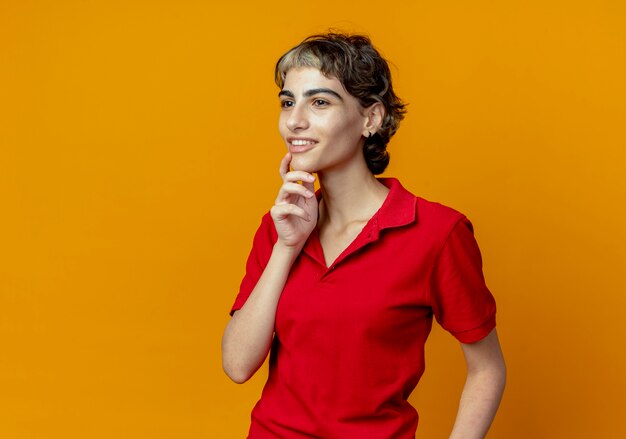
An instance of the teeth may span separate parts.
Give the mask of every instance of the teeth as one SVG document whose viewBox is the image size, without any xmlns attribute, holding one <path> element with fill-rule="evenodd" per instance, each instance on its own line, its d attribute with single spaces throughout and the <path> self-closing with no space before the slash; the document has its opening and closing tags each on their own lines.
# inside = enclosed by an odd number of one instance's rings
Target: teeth
<svg viewBox="0 0 626 439">
<path fill-rule="evenodd" d="M 302 146 L 312 144 L 315 142 L 303 140 L 294 140 L 290 143 L 295 146 Z"/>
</svg>

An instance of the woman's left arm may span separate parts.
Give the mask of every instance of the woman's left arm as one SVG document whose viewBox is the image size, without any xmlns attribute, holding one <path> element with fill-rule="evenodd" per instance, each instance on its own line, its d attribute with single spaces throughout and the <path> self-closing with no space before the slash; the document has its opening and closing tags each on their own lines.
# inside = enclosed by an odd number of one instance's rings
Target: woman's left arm
<svg viewBox="0 0 626 439">
<path fill-rule="evenodd" d="M 475 343 L 469 344 L 461 344 L 467 366 L 467 377 L 462 394 L 456 419 L 450 439 L 481 439 L 485 437 L 499 406 L 506 382 L 506 367 L 495 328 L 486 337 Z"/>
</svg>

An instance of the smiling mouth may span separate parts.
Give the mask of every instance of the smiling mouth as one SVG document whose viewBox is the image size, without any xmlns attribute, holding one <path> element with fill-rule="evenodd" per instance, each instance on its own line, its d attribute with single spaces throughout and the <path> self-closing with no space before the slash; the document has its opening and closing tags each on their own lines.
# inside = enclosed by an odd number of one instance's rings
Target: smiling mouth
<svg viewBox="0 0 626 439">
<path fill-rule="evenodd" d="M 293 146 L 302 146 L 311 145 L 317 143 L 314 141 L 309 140 L 305 140 L 293 139 L 295 140 L 291 140 L 290 143 Z"/>
<path fill-rule="evenodd" d="M 288 139 L 289 150 L 294 153 L 304 152 L 314 147 L 318 142 L 314 140 L 306 139 Z"/>
</svg>

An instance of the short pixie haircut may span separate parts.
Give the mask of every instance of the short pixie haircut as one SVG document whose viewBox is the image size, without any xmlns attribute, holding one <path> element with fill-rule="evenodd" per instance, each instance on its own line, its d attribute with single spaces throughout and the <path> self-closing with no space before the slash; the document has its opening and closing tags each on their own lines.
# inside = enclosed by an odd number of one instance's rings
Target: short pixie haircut
<svg viewBox="0 0 626 439">
<path fill-rule="evenodd" d="M 386 148 L 390 139 L 395 133 L 406 112 L 405 105 L 393 90 L 390 70 L 387 62 L 374 47 L 367 36 L 331 32 L 310 36 L 284 54 L 278 61 L 275 68 L 275 82 L 282 90 L 287 72 L 292 68 L 311 67 L 320 70 L 325 76 L 337 78 L 348 93 L 356 98 L 364 109 L 377 102 L 384 104 L 385 116 L 381 126 L 376 133 L 365 139 L 364 154 L 369 170 L 375 175 L 382 174 L 389 162 L 389 154 Z"/>
</svg>

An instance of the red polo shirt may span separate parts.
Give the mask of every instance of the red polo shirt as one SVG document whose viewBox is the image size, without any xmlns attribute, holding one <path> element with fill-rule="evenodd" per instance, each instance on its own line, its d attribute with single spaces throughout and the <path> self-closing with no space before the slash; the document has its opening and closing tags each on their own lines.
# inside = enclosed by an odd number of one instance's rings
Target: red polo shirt
<svg viewBox="0 0 626 439">
<path fill-rule="evenodd" d="M 413 196 L 396 179 L 380 179 L 390 190 L 386 200 L 357 237 L 330 267 L 326 267 L 317 229 L 313 231 L 293 266 L 278 304 L 273 345 L 270 356 L 269 377 L 259 401 L 253 410 L 249 438 L 283 438 L 365 439 L 414 438 L 418 420 L 418 412 L 406 401 L 424 371 L 424 345 L 431 328 L 432 316 L 462 343 L 477 342 L 495 327 L 495 302 L 484 282 L 480 252 L 473 235 L 472 225 L 464 215 L 450 208 Z M 256 234 L 240 290 L 231 312 L 241 308 L 264 270 L 277 237 L 271 216 L 266 213 Z"/>
</svg>

